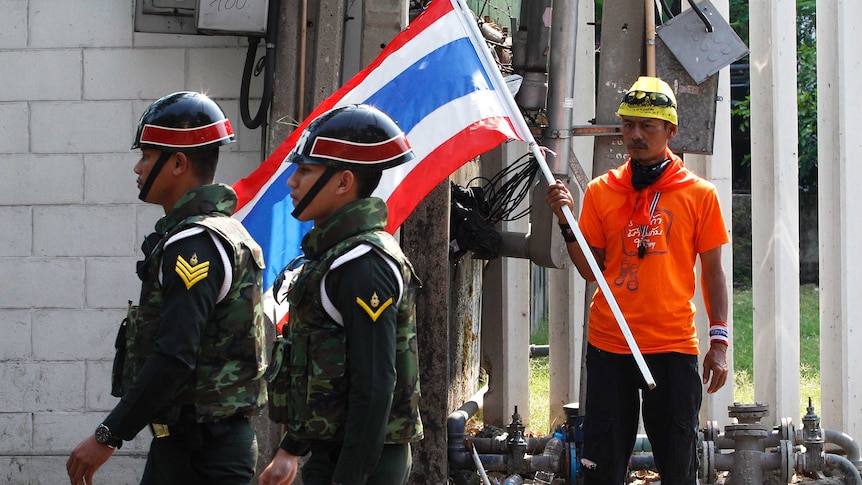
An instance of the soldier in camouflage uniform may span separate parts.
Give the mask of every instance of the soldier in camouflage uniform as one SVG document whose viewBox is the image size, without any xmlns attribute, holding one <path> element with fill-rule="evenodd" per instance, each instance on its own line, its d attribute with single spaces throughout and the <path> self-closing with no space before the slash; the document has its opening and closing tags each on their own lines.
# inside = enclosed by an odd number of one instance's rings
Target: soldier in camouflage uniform
<svg viewBox="0 0 862 485">
<path fill-rule="evenodd" d="M 153 103 L 142 115 L 133 149 L 141 148 L 142 155 L 135 167 L 141 200 L 163 206 L 166 215 L 155 226 L 156 232 L 146 238 L 142 247 L 145 257 L 136 270 L 142 282 L 139 305 L 131 306 L 117 336 L 112 395 L 122 398 L 92 436 L 88 436 L 73 451 L 66 465 L 72 485 L 91 483 L 94 472 L 127 440 L 147 426 L 154 436 L 141 483 L 150 485 L 206 483 L 249 484 L 254 474 L 258 451 L 255 434 L 249 419 L 266 404 L 265 372 L 265 343 L 261 297 L 263 259 L 261 250 L 238 221 L 231 217 L 238 201 L 235 192 L 228 186 L 213 183 L 220 146 L 234 141 L 233 129 L 218 104 L 202 94 L 179 91 Z"/>
<path fill-rule="evenodd" d="M 412 465 L 411 444 L 424 436 L 419 411 L 419 380 L 415 314 L 415 289 L 420 285 L 412 267 L 393 237 L 384 230 L 388 217 L 384 200 L 370 196 L 378 184 L 383 170 L 415 158 L 403 133 L 389 117 L 368 105 L 354 105 L 333 109 L 311 123 L 285 162 L 297 164 L 288 182 L 295 208 L 293 215 L 301 221 L 314 220 L 314 227 L 302 241 L 304 264 L 288 289 L 289 319 L 269 370 L 270 417 L 286 426 L 277 454 L 260 476 L 260 485 L 286 485 L 292 483 L 298 471 L 298 457 L 312 453 L 301 469 L 303 485 L 360 484 L 398 485 L 406 483 Z"/>
</svg>

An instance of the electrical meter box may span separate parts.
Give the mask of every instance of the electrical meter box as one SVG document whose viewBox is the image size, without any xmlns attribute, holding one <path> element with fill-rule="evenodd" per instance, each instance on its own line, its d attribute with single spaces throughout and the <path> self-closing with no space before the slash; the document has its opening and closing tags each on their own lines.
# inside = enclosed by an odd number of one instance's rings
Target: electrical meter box
<svg viewBox="0 0 862 485">
<path fill-rule="evenodd" d="M 135 31 L 152 33 L 230 35 L 249 37 L 254 36 L 262 37 L 266 35 L 269 0 L 135 0 Z"/>
<path fill-rule="evenodd" d="M 136 32 L 183 34 L 198 34 L 195 23 L 195 13 L 197 9 L 197 0 L 135 0 L 135 20 L 134 27 Z"/>
<path fill-rule="evenodd" d="M 196 22 L 198 31 L 204 34 L 250 36 L 262 36 L 266 34 L 269 0 L 197 0 Z"/>
</svg>

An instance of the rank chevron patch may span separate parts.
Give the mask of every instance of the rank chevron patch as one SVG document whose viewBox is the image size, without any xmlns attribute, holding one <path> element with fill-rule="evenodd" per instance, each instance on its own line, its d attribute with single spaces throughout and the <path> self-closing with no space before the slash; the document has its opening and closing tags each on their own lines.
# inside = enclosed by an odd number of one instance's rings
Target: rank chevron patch
<svg viewBox="0 0 862 485">
<path fill-rule="evenodd" d="M 182 256 L 178 256 L 175 267 L 175 272 L 178 274 L 188 290 L 198 282 L 204 279 L 208 276 L 208 273 L 210 262 L 208 261 L 198 264 L 197 255 L 193 254 L 188 263 Z"/>
<path fill-rule="evenodd" d="M 369 316 L 374 323 L 377 320 L 384 310 L 390 306 L 393 302 L 392 296 L 380 305 L 379 299 L 375 291 L 370 300 L 371 304 L 370 306 L 359 297 L 355 298 L 357 303 Z M 372 308 L 377 308 L 376 310 L 372 310 Z"/>
</svg>

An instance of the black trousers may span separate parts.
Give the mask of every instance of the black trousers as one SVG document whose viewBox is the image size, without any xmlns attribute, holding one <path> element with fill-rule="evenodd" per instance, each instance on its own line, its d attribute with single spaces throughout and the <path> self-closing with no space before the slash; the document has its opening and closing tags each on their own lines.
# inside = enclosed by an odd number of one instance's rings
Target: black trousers
<svg viewBox="0 0 862 485">
<path fill-rule="evenodd" d="M 641 401 L 643 405 L 643 421 L 663 485 L 695 485 L 698 465 L 696 446 L 698 421 L 702 392 L 702 383 L 697 367 L 697 356 L 675 353 L 644 355 L 644 359 L 656 383 L 656 388 L 649 390 L 632 355 L 608 353 L 589 345 L 586 358 L 587 384 L 582 465 L 586 485 L 620 485 L 626 483 L 628 464 L 636 440 Z"/>
<path fill-rule="evenodd" d="M 258 453 L 256 437 L 250 421 L 244 417 L 234 417 L 214 423 L 197 424 L 186 420 L 171 428 L 171 436 L 153 439 L 142 479 L 140 485 L 249 485 L 254 475 Z"/>
<path fill-rule="evenodd" d="M 412 467 L 412 451 L 409 443 L 384 445 L 380 458 L 371 475 L 364 482 L 360 479 L 350 483 L 363 483 L 369 485 L 402 485 L 406 483 Z M 303 485 L 328 485 L 332 484 L 332 478 L 341 450 L 341 446 L 336 444 L 316 443 L 311 446 L 311 454 L 307 462 L 303 464 L 301 472 Z"/>
</svg>

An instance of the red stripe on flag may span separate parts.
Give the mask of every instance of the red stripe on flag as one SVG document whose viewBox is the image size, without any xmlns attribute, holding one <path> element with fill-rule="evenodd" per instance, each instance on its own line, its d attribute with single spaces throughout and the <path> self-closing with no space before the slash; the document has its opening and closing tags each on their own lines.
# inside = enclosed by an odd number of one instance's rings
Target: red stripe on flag
<svg viewBox="0 0 862 485">
<path fill-rule="evenodd" d="M 425 157 L 398 185 L 386 201 L 389 214 L 386 231 L 392 233 L 399 227 L 415 208 L 438 184 L 429 185 L 428 181 L 444 180 L 466 162 L 487 151 L 487 146 L 496 146 L 510 139 L 517 139 L 516 132 L 510 120 L 506 117 L 485 118 L 470 125 L 440 145 Z M 454 166 L 445 162 L 452 160 L 462 160 L 466 153 L 471 157 Z"/>
</svg>

